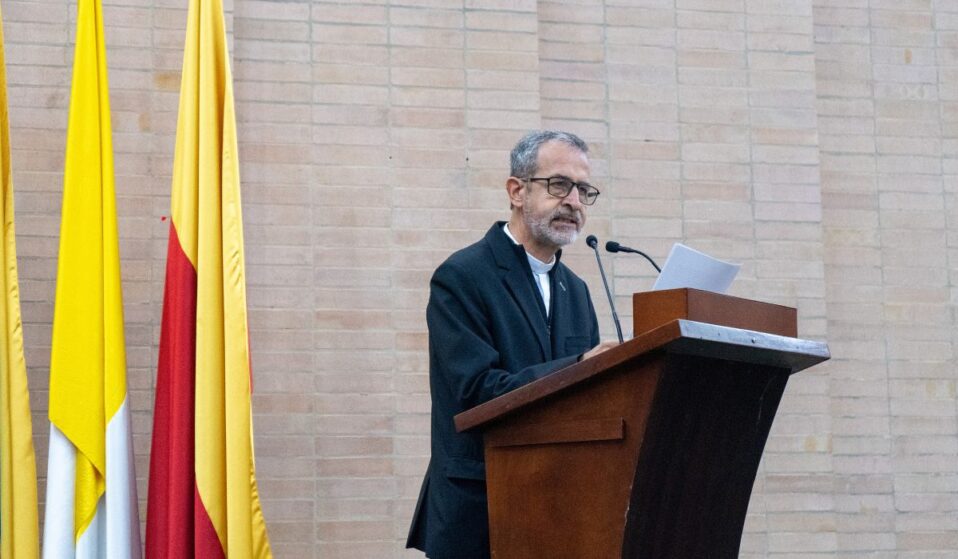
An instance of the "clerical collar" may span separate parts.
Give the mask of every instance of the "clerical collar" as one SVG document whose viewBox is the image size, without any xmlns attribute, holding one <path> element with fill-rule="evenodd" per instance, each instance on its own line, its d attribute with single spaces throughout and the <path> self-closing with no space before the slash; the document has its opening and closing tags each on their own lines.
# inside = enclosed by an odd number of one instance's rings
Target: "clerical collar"
<svg viewBox="0 0 958 559">
<path fill-rule="evenodd" d="M 540 274 L 546 274 L 556 265 L 556 258 L 554 254 L 549 263 L 545 263 L 540 260 L 527 251 L 526 254 L 533 273 L 537 275 Z M 512 234 L 509 228 L 508 222 L 506 222 L 503 227 L 504 232 L 515 245 L 519 245 L 520 244 Z"/>
</svg>

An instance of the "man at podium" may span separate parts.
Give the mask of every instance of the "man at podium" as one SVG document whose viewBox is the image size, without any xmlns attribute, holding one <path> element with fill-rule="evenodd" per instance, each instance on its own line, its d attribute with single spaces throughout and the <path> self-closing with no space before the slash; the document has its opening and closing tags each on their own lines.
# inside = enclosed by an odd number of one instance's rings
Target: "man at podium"
<svg viewBox="0 0 958 559">
<path fill-rule="evenodd" d="M 482 435 L 455 432 L 453 416 L 559 369 L 615 346 L 615 342 L 600 342 L 596 316 L 586 284 L 561 262 L 561 247 L 574 242 L 586 220 L 586 208 L 594 204 L 600 192 L 589 183 L 588 145 L 572 133 L 536 130 L 523 137 L 511 152 L 511 174 L 505 184 L 511 211 L 509 222 L 496 222 L 480 241 L 454 253 L 433 273 L 426 316 L 429 332 L 430 384 L 432 403 L 431 454 L 406 546 L 423 550 L 430 559 L 488 559 L 489 539 Z"/>
</svg>

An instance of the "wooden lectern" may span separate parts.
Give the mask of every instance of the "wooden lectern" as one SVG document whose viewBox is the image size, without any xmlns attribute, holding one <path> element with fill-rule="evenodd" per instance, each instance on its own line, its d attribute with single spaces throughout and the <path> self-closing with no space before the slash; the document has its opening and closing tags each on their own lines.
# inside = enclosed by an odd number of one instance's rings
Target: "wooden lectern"
<svg viewBox="0 0 958 559">
<path fill-rule="evenodd" d="M 825 343 L 796 339 L 796 309 L 690 289 L 634 294 L 635 338 L 592 359 L 575 364 L 460 414 L 455 419 L 458 430 L 480 429 L 484 434 L 492 558 L 497 559 L 613 559 L 736 558 L 751 490 L 769 431 L 789 375 L 830 358 Z"/>
</svg>

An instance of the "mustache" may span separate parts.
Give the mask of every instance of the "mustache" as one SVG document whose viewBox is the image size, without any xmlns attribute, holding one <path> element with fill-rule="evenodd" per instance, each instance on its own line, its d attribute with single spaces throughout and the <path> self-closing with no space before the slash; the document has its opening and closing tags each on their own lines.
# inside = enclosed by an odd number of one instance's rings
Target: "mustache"
<svg viewBox="0 0 958 559">
<path fill-rule="evenodd" d="M 568 219 L 574 221 L 577 225 L 581 226 L 583 222 L 583 213 L 579 210 L 575 210 L 559 207 L 552 215 L 550 220 L 560 219 Z"/>
</svg>

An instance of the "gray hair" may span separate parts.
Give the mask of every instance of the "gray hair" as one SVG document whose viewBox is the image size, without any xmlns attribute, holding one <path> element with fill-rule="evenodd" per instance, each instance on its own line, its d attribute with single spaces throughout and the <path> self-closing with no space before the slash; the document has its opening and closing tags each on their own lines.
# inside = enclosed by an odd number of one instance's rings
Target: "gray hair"
<svg viewBox="0 0 958 559">
<path fill-rule="evenodd" d="M 574 134 L 562 131 L 544 130 L 538 130 L 527 133 L 515 146 L 510 154 L 511 176 L 519 178 L 530 178 L 536 173 L 538 153 L 541 146 L 546 143 L 552 141 L 562 142 L 580 151 L 584 154 L 588 154 L 588 145 L 580 138 Z"/>
</svg>

